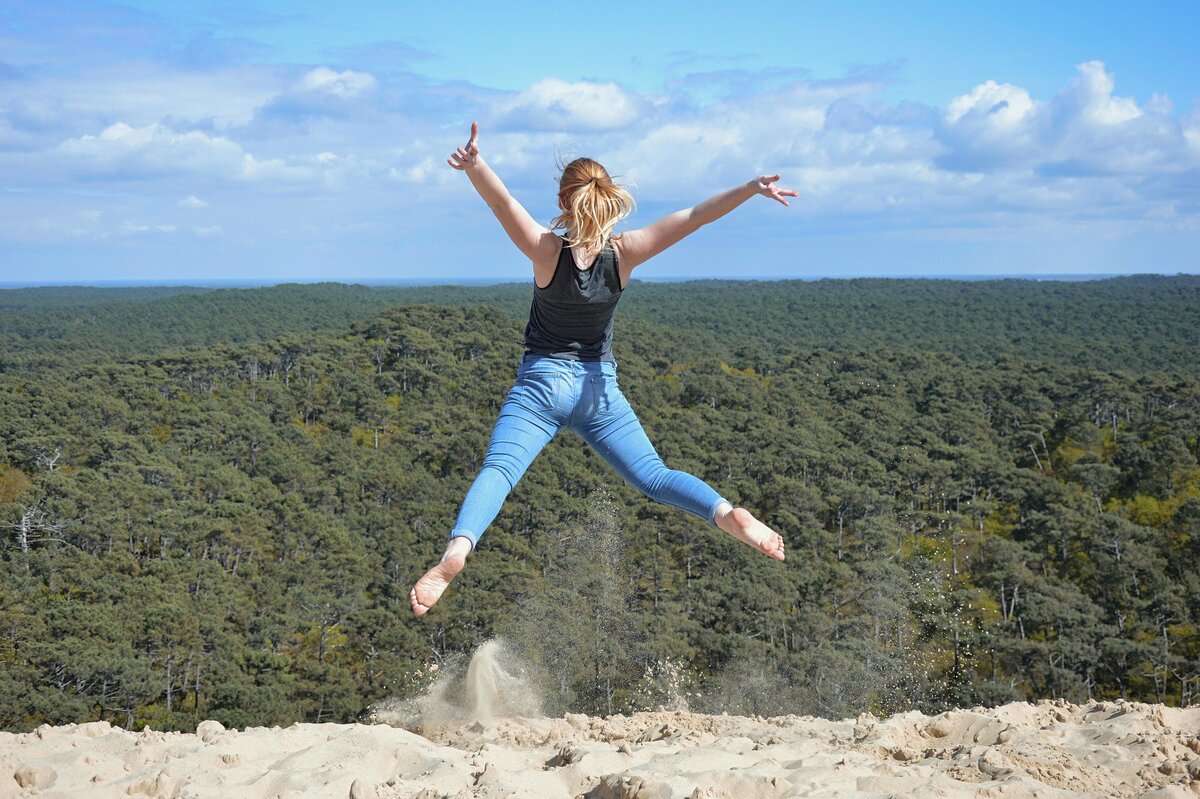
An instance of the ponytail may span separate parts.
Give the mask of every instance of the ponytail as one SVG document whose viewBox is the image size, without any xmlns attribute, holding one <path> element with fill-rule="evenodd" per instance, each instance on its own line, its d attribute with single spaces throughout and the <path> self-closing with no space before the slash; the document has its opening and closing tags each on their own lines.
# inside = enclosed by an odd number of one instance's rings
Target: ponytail
<svg viewBox="0 0 1200 799">
<path fill-rule="evenodd" d="M 558 198 L 563 212 L 550 221 L 550 229 L 565 229 L 569 232 L 566 240 L 574 247 L 582 246 L 587 252 L 598 252 L 608 242 L 617 223 L 632 212 L 635 206 L 634 199 L 628 190 L 613 181 L 602 165 L 589 158 L 578 158 L 562 168 Z"/>
</svg>

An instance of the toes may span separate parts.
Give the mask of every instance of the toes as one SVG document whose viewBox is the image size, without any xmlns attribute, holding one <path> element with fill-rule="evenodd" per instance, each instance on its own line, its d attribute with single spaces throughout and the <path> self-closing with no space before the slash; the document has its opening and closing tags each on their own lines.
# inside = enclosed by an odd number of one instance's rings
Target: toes
<svg viewBox="0 0 1200 799">
<path fill-rule="evenodd" d="M 410 604 L 414 614 L 419 617 L 428 612 L 429 607 L 424 605 L 417 599 L 415 587 L 410 592 Z"/>
<path fill-rule="evenodd" d="M 762 550 L 769 556 L 773 558 L 781 561 L 785 559 L 784 549 L 785 543 L 781 535 L 773 534 L 763 541 Z"/>
</svg>

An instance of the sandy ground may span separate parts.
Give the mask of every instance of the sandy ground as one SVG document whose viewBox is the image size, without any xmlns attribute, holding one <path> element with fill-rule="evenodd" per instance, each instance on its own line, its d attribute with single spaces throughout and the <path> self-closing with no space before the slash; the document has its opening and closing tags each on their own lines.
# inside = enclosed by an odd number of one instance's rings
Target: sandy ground
<svg viewBox="0 0 1200 799">
<path fill-rule="evenodd" d="M 285 728 L 225 729 L 215 721 L 204 721 L 195 734 L 123 731 L 104 722 L 41 728 L 26 734 L 0 733 L 0 797 L 225 797 L 229 799 L 284 797 L 349 797 L 441 799 L 445 797 L 584 797 L 599 799 L 826 797 L 1141 797 L 1157 799 L 1200 796 L 1200 707 L 1181 709 L 1119 701 L 1075 705 L 1058 701 L 952 711 L 931 717 L 913 712 L 879 720 L 869 715 L 838 721 L 792 716 L 774 718 L 718 716 L 664 711 L 606 718 L 571 715 L 562 718 L 500 719 L 421 729 L 424 735 L 385 724 L 298 724 Z"/>
</svg>

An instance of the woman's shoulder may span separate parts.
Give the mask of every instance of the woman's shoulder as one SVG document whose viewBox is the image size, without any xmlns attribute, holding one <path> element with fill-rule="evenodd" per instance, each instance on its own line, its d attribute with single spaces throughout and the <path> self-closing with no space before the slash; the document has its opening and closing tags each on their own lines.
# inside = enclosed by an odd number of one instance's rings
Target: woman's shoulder
<svg viewBox="0 0 1200 799">
<path fill-rule="evenodd" d="M 611 236 L 606 244 L 606 249 L 610 250 L 615 258 L 619 261 L 621 258 L 621 247 L 623 243 L 622 236 L 621 234 L 616 234 Z"/>
</svg>

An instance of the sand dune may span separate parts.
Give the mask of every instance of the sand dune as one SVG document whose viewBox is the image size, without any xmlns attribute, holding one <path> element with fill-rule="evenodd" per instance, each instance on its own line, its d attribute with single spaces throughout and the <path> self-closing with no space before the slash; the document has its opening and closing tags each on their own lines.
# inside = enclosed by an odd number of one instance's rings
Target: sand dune
<svg viewBox="0 0 1200 799">
<path fill-rule="evenodd" d="M 720 716 L 664 711 L 606 718 L 571 715 L 562 718 L 498 719 L 425 728 L 422 734 L 384 724 L 296 724 L 286 728 L 225 729 L 215 721 L 202 722 L 195 734 L 123 731 L 104 722 L 41 728 L 26 734 L 0 733 L 0 797 L 85 797 L 359 797 L 440 799 L 444 797 L 565 797 L 661 799 L 668 797 L 1006 797 L 1142 797 L 1157 799 L 1200 796 L 1200 708 L 1178 709 L 1119 701 L 1075 705 L 1060 701 L 952 711 L 931 717 L 913 712 L 879 720 L 869 715 L 838 721 L 792 716 L 772 718 Z"/>
</svg>

